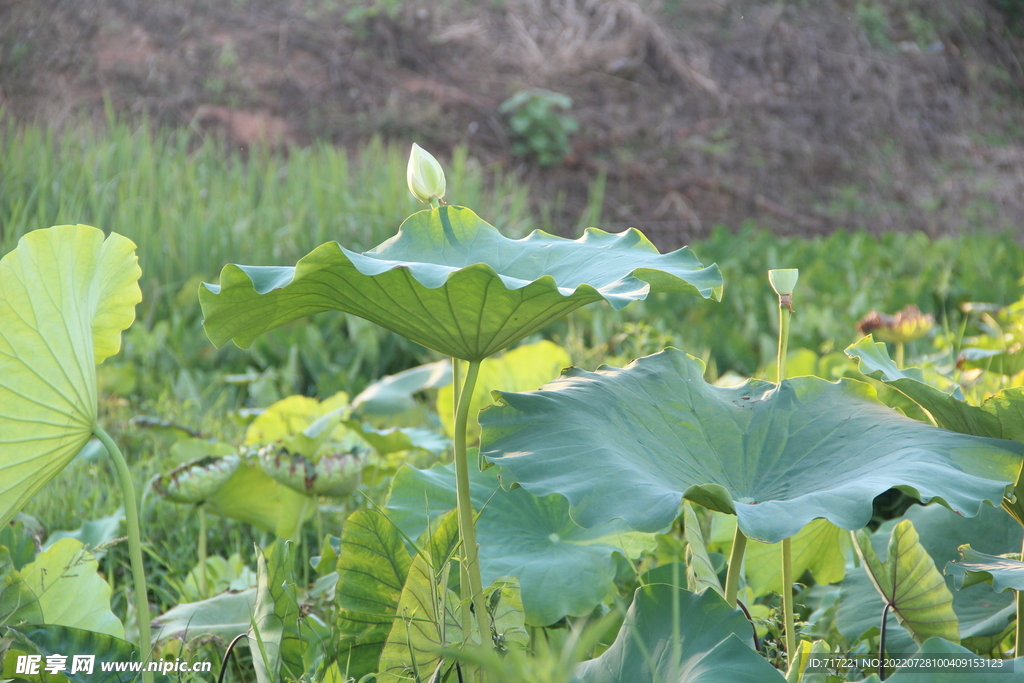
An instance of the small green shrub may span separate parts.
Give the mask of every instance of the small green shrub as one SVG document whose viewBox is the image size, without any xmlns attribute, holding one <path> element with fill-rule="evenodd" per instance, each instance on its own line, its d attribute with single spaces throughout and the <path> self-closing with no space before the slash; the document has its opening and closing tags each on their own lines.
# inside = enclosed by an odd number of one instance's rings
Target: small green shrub
<svg viewBox="0 0 1024 683">
<path fill-rule="evenodd" d="M 572 99 L 565 95 L 542 89 L 531 89 L 517 93 L 503 103 L 498 110 L 508 115 L 513 140 L 512 151 L 519 155 L 533 155 L 542 167 L 559 163 L 570 153 L 569 136 L 579 128 L 575 118 L 562 112 L 572 108 Z"/>
</svg>

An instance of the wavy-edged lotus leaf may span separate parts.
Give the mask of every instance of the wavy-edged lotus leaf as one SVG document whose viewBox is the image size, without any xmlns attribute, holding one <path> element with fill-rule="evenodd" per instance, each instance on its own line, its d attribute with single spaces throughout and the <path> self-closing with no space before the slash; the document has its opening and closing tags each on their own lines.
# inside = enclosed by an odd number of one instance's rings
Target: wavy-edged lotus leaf
<svg viewBox="0 0 1024 683">
<path fill-rule="evenodd" d="M 911 507 L 904 517 L 913 522 L 921 544 L 939 567 L 959 557 L 958 547 L 969 541 L 980 550 L 994 553 L 1020 547 L 1024 533 L 1020 525 L 998 508 L 985 505 L 976 517 L 964 518 L 937 504 Z M 953 595 L 953 607 L 958 619 L 962 643 L 984 638 L 998 637 L 1007 627 L 1014 614 L 1012 595 L 993 593 L 989 586 L 973 586 L 959 590 L 954 590 L 952 577 L 947 576 L 946 581 Z M 851 642 L 878 627 L 884 603 L 862 567 L 848 567 L 848 574 L 843 584 L 837 622 L 840 632 Z M 889 639 L 893 652 L 909 652 L 913 644 L 909 635 L 890 614 Z M 877 553 L 884 552 L 896 521 L 882 525 L 871 537 Z"/>
<path fill-rule="evenodd" d="M 576 670 L 572 683 L 634 683 L 640 681 L 670 681 L 674 683 L 784 683 L 785 678 L 751 647 L 751 627 L 741 611 L 732 609 L 717 592 L 710 589 L 696 595 L 667 583 L 638 588 L 615 641 L 600 657 L 581 663 Z"/>
<path fill-rule="evenodd" d="M 736 514 L 745 535 L 771 544 L 793 536 L 814 518 L 825 518 L 843 529 L 860 529 L 871 519 L 873 498 L 891 487 L 901 487 L 923 500 L 936 499 L 968 517 L 976 514 L 983 501 L 1001 500 L 1006 485 L 1015 481 L 1022 463 L 1023 444 L 950 433 L 907 418 L 878 403 L 870 385 L 849 379 L 834 384 L 811 376 L 783 381 L 781 385 L 753 380 L 735 388 L 719 388 L 704 382 L 702 362 L 674 348 L 635 361 L 624 369 L 602 368 L 595 373 L 573 368 L 539 391 L 518 394 L 495 392 L 500 405 L 481 412 L 482 451 L 489 460 L 502 467 L 504 477 L 541 496 L 559 492 L 570 500 L 573 519 L 587 527 L 619 518 L 635 529 L 651 532 L 668 525 L 677 515 L 682 497 L 714 510 Z"/>
<path fill-rule="evenodd" d="M 16 670 L 16 658 L 20 653 L 41 655 L 40 669 L 45 671 L 48 656 L 64 656 L 66 669 L 55 676 L 43 674 L 43 678 L 30 677 L 30 679 L 48 681 L 69 681 L 73 683 L 124 683 L 128 678 L 126 673 L 114 666 L 108 672 L 104 664 L 139 661 L 139 653 L 136 645 L 125 640 L 108 634 L 58 625 L 40 625 L 9 630 L 6 634 L 12 637 L 13 643 L 5 658 L 0 651 L 0 672 L 12 672 Z M 169 683 L 170 677 L 154 671 L 154 683 Z M 76 656 L 95 657 L 91 662 L 76 661 Z"/>
<path fill-rule="evenodd" d="M 326 310 L 340 310 L 365 318 L 445 355 L 468 360 L 483 360 L 581 306 L 605 299 L 617 310 L 654 292 L 687 292 L 718 300 L 723 284 L 717 266 L 704 267 L 687 248 L 662 255 L 642 234 L 634 229 L 615 235 L 591 228 L 575 242 L 536 231 L 522 240 L 509 240 L 467 208 L 449 206 L 414 213 L 403 223 L 398 234 L 372 250 L 359 255 L 333 242 L 325 243 L 300 260 L 295 267 L 224 266 L 218 285 L 206 284 L 199 289 L 208 337 L 219 346 L 231 340 L 245 349 L 260 334 L 295 319 Z"/>
<path fill-rule="evenodd" d="M 403 413 L 416 407 L 415 395 L 420 392 L 441 387 L 450 384 L 452 380 L 451 360 L 442 360 L 410 368 L 401 372 L 383 377 L 369 385 L 352 400 L 352 410 L 362 415 L 391 416 Z"/>
<path fill-rule="evenodd" d="M 67 538 L 59 541 L 47 550 L 39 554 L 32 563 L 24 566 L 20 572 L 21 579 L 35 596 L 45 624 L 59 625 L 107 634 L 119 638 L 125 638 L 123 625 L 110 609 L 111 588 L 98 573 L 98 563 L 79 541 Z"/>
<path fill-rule="evenodd" d="M 521 346 L 482 361 L 470 407 L 467 429 L 467 441 L 472 444 L 479 438 L 480 429 L 477 419 L 480 410 L 491 403 L 492 390 L 517 391 L 529 391 L 542 386 L 559 376 L 562 370 L 571 364 L 571 358 L 565 349 L 546 339 L 536 343 Z M 453 397 L 454 387 L 449 384 L 438 391 L 436 409 L 442 425 L 449 436 L 454 436 L 455 428 Z M 464 362 L 462 377 L 465 377 L 466 370 Z"/>
<path fill-rule="evenodd" d="M 894 387 L 930 413 L 940 427 L 965 434 L 996 438 L 1024 440 L 1024 417 L 1016 405 L 1024 405 L 1024 388 L 1009 389 L 989 398 L 982 406 L 972 406 L 956 393 L 948 393 L 927 383 L 921 371 L 915 368 L 900 370 L 889 357 L 884 343 L 875 341 L 868 335 L 846 349 L 846 354 L 859 362 L 861 372 Z"/>
<path fill-rule="evenodd" d="M 205 502 L 219 490 L 236 472 L 241 461 L 238 455 L 232 454 L 220 457 L 207 456 L 189 461 L 162 475 L 154 481 L 153 488 L 161 496 L 173 502 L 183 504 L 200 504 Z"/>
<path fill-rule="evenodd" d="M 314 462 L 302 455 L 290 452 L 280 441 L 272 444 L 268 444 L 259 449 L 258 456 L 261 467 L 273 479 L 299 493 L 310 496 L 346 497 L 358 488 L 361 478 L 361 473 L 367 459 L 367 452 L 357 447 L 345 452 L 329 452 L 321 454 Z"/>
<path fill-rule="evenodd" d="M 289 396 L 274 403 L 261 413 L 247 428 L 244 445 L 259 445 L 283 440 L 290 449 L 312 459 L 316 458 L 317 450 L 328 440 L 346 443 L 346 428 L 341 423 L 349 411 L 348 395 L 344 392 L 339 392 L 321 402 L 309 397 L 298 395 Z"/>
<path fill-rule="evenodd" d="M 443 453 L 450 445 L 450 440 L 438 433 L 426 428 L 414 427 L 377 429 L 356 420 L 346 420 L 344 425 L 357 434 L 378 453 L 383 455 L 416 449 L 421 449 L 436 455 Z"/>
<path fill-rule="evenodd" d="M 884 560 L 879 557 L 868 533 L 862 531 L 857 534 L 857 552 L 876 588 L 895 614 L 899 622 L 919 644 L 932 636 L 959 642 L 958 620 L 953 607 L 953 597 L 942 575 L 920 542 L 912 521 L 904 519 L 895 526 L 889 540 L 887 556 Z"/>
<path fill-rule="evenodd" d="M 1017 553 L 1012 557 L 986 554 L 972 549 L 970 544 L 965 544 L 959 548 L 961 559 L 947 563 L 945 571 L 947 575 L 953 576 L 956 587 L 961 589 L 982 583 L 990 583 L 996 592 L 1002 592 L 1007 590 L 1024 591 L 1024 563 L 1019 559 L 1021 554 Z"/>
<path fill-rule="evenodd" d="M 862 372 L 895 388 L 915 402 L 931 415 L 938 426 L 964 434 L 1013 440 L 1024 442 L 1024 387 L 1015 387 L 1001 391 L 985 400 L 981 406 L 974 406 L 963 400 L 958 387 L 952 395 L 925 383 L 921 371 L 917 369 L 900 370 L 889 357 L 883 343 L 875 343 L 869 335 L 845 350 L 848 355 L 858 360 Z M 1019 484 L 1003 502 L 1004 509 L 1024 526 L 1024 489 Z"/>
<path fill-rule="evenodd" d="M 20 508 L 82 450 L 92 436 L 97 410 L 96 365 L 119 350 L 121 332 L 132 324 L 142 294 L 137 282 L 141 274 L 131 241 L 115 233 L 106 238 L 97 228 L 81 225 L 36 230 L 22 237 L 18 246 L 0 260 L 0 464 L 0 528 L 6 525 Z"/>
<path fill-rule="evenodd" d="M 584 616 L 613 594 L 616 569 L 615 554 L 635 556 L 654 545 L 654 537 L 633 532 L 618 521 L 587 529 L 580 527 L 570 519 L 567 501 L 562 496 L 554 495 L 539 498 L 522 489 L 507 491 L 501 487 L 494 467 L 481 473 L 477 467 L 470 467 L 472 505 L 480 512 L 477 524 L 480 566 L 483 583 L 490 583 L 505 575 L 519 578 L 528 624 L 539 626 L 549 625 L 566 616 Z M 390 517 L 408 537 L 415 538 L 432 522 L 456 507 L 456 483 L 454 465 L 446 465 L 422 471 L 405 465 L 396 474 L 385 506 Z"/>
<path fill-rule="evenodd" d="M 197 602 L 179 604 L 153 620 L 154 634 L 154 643 L 176 637 L 188 640 L 198 636 L 210 636 L 215 637 L 227 643 L 237 636 L 248 632 L 251 627 L 253 612 L 257 596 L 256 587 L 238 592 L 228 592 Z"/>
</svg>

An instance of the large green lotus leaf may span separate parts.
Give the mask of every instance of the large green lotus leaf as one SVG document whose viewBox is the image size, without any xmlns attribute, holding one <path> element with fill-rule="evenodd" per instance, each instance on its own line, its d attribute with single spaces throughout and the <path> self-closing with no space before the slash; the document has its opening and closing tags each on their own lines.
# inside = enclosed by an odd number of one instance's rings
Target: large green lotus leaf
<svg viewBox="0 0 1024 683">
<path fill-rule="evenodd" d="M 786 679 L 750 646 L 751 628 L 741 611 L 731 609 L 717 592 L 710 590 L 695 594 L 667 584 L 638 588 L 615 641 L 600 657 L 579 664 L 573 679 L 573 683 L 637 683 L 655 681 L 679 683 L 783 683 Z"/>
<path fill-rule="evenodd" d="M 603 368 L 594 373 L 573 368 L 540 391 L 519 394 L 496 392 L 500 405 L 481 412 L 483 454 L 503 468 L 503 476 L 541 496 L 559 492 L 571 501 L 573 519 L 587 527 L 619 518 L 635 529 L 652 532 L 669 524 L 677 515 L 682 497 L 717 511 L 736 513 L 741 530 L 749 537 L 772 544 L 794 535 L 813 519 L 824 518 L 845 529 L 860 529 L 871 519 L 873 498 L 891 487 L 903 487 L 921 500 L 938 499 L 963 515 L 975 516 L 983 501 L 1001 501 L 1006 485 L 1017 480 L 1023 444 L 951 433 L 911 420 L 876 402 L 873 388 L 854 379 L 832 383 L 813 377 L 785 380 L 781 385 L 755 380 L 734 388 L 718 388 L 703 381 L 703 363 L 675 348 L 637 360 L 624 369 Z"/>
<path fill-rule="evenodd" d="M 723 284 L 717 266 L 703 267 L 690 250 L 682 249 L 663 255 L 640 233 L 634 229 L 615 235 L 591 228 L 576 242 L 536 231 L 522 240 L 509 240 L 467 208 L 443 207 L 416 213 L 404 221 L 398 234 L 369 252 L 358 254 L 329 241 L 301 259 L 295 267 L 224 266 L 219 285 L 206 284 L 199 289 L 207 334 L 218 347 L 231 339 L 245 349 L 261 333 L 301 317 L 327 310 L 342 310 L 379 324 L 442 354 L 477 361 L 498 352 L 578 307 L 604 299 L 617 309 L 657 291 L 686 292 L 719 299 Z"/>
<path fill-rule="evenodd" d="M 1024 561 L 975 551 L 968 544 L 960 547 L 961 560 L 951 562 L 946 565 L 946 574 L 954 577 L 957 588 L 965 588 L 981 583 L 990 583 L 996 592 L 1002 592 L 1007 590 L 1024 591 Z"/>
<path fill-rule="evenodd" d="M 45 624 L 59 625 L 107 634 L 119 638 L 124 638 L 124 629 L 120 621 L 110 609 L 111 588 L 98 574 L 98 563 L 79 541 L 66 538 L 57 542 L 49 549 L 39 554 L 33 562 L 23 567 L 20 574 L 26 586 L 34 593 Z"/>
<path fill-rule="evenodd" d="M 921 544 L 939 567 L 958 558 L 958 547 L 969 541 L 977 548 L 992 554 L 1020 548 L 1024 531 L 1013 519 L 998 508 L 983 506 L 976 518 L 964 518 L 939 505 L 912 506 L 904 517 L 912 521 L 918 533 Z M 996 637 L 1006 629 L 1014 613 L 1013 597 L 1008 594 L 996 594 L 987 586 L 973 586 L 959 590 L 953 589 L 953 579 L 947 575 L 946 581 L 953 594 L 953 606 L 959 622 L 961 640 Z M 850 568 L 843 584 L 840 606 L 837 616 L 838 629 L 847 639 L 854 640 L 871 629 L 877 629 L 884 604 L 862 567 Z M 910 652 L 911 640 L 905 630 L 896 624 L 895 617 L 890 615 L 889 637 L 894 651 Z M 872 537 L 876 550 L 883 553 L 895 521 L 882 526 Z"/>
<path fill-rule="evenodd" d="M 920 542 L 912 521 L 904 520 L 896 525 L 891 534 L 886 559 L 880 559 L 872 543 L 870 535 L 863 531 L 858 533 L 856 549 L 874 585 L 895 613 L 898 621 L 919 643 L 931 637 L 939 637 L 959 642 L 958 620 L 953 608 L 953 597 L 942 575 Z"/>
<path fill-rule="evenodd" d="M 636 556 L 646 547 L 654 547 L 652 536 L 634 533 L 617 521 L 587 529 L 577 526 L 569 516 L 568 503 L 562 496 L 554 495 L 539 498 L 522 489 L 507 491 L 501 487 L 494 467 L 482 472 L 475 467 L 470 467 L 472 506 L 480 512 L 477 526 L 480 566 L 483 581 L 488 584 L 503 576 L 516 576 L 519 580 L 528 623 L 538 626 L 549 625 L 566 616 L 587 615 L 613 593 L 616 568 L 614 553 Z M 427 527 L 427 519 L 434 520 L 456 507 L 456 484 L 453 464 L 422 471 L 405 465 L 396 475 L 386 505 L 389 516 L 407 536 L 415 538 Z"/>
<path fill-rule="evenodd" d="M 0 528 L 6 525 L 16 513 L 38 490 L 77 455 L 91 438 L 97 411 L 96 365 L 119 350 L 121 331 L 130 326 L 142 294 L 137 282 L 141 274 L 134 251 L 135 243 L 115 233 L 106 238 L 97 228 L 82 225 L 57 227 L 30 232 L 20 239 L 18 247 L 0 259 Z"/>
<path fill-rule="evenodd" d="M 931 414 L 937 425 L 949 430 L 971 435 L 1024 441 L 1024 386 L 1002 391 L 986 400 L 981 406 L 974 406 L 925 382 L 920 370 L 912 369 L 900 370 L 889 357 L 884 343 L 875 342 L 869 335 L 846 349 L 846 354 L 858 360 L 862 373 L 892 386 L 917 403 Z"/>
<path fill-rule="evenodd" d="M 536 343 L 522 346 L 482 361 L 470 408 L 467 438 L 469 443 L 474 443 L 479 436 L 480 429 L 477 419 L 480 410 L 491 403 L 491 392 L 495 390 L 514 391 L 529 391 L 542 386 L 559 376 L 560 372 L 572 362 L 566 350 L 550 341 L 543 340 Z M 452 438 L 455 432 L 454 425 L 453 386 L 449 384 L 438 391 L 436 409 L 446 433 Z M 463 378 L 466 371 L 463 363 Z"/>
<path fill-rule="evenodd" d="M 412 559 L 396 526 L 377 510 L 359 510 L 349 516 L 344 525 L 337 565 L 338 580 L 335 595 L 337 610 L 334 630 L 340 639 L 338 661 L 347 675 L 356 679 L 376 671 L 379 659 L 392 625 Z"/>
</svg>

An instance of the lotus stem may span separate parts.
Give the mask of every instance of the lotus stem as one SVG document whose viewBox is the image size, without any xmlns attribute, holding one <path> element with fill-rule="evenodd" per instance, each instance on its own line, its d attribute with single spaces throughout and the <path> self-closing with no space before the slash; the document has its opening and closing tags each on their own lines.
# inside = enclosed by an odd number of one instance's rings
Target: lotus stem
<svg viewBox="0 0 1024 683">
<path fill-rule="evenodd" d="M 905 351 L 905 347 L 903 342 L 897 342 L 895 346 L 895 363 L 898 369 L 902 370 L 904 367 Z"/>
<path fill-rule="evenodd" d="M 782 606 L 784 615 L 785 635 L 785 647 L 791 662 L 796 650 L 796 641 L 794 611 L 791 540 L 787 538 L 782 541 L 781 547 L 782 563 Z M 792 294 L 779 296 L 779 333 L 777 363 L 777 382 L 780 386 L 786 376 L 785 369 L 787 355 L 790 320 L 792 312 Z"/>
<path fill-rule="evenodd" d="M 880 626 L 879 653 L 879 658 L 878 675 L 880 680 L 884 681 L 886 677 L 885 667 L 887 627 L 887 617 L 893 605 L 892 601 L 887 601 L 883 609 Z"/>
<path fill-rule="evenodd" d="M 785 642 L 786 650 L 791 662 L 797 651 L 794 613 L 792 561 L 791 539 L 787 538 L 782 541 L 782 593 L 785 630 Z"/>
<path fill-rule="evenodd" d="M 208 594 L 207 569 L 207 534 L 205 509 L 204 505 L 198 505 L 199 536 L 198 547 L 199 569 L 198 583 L 200 595 L 200 599 L 205 599 L 210 596 Z"/>
<path fill-rule="evenodd" d="M 1015 646 L 1014 657 L 1022 657 L 1021 653 L 1024 652 L 1024 628 L 1021 628 L 1021 624 L 1024 623 L 1024 599 L 1021 591 L 1015 591 L 1016 615 L 1017 622 L 1015 637 Z M 1024 546 L 1022 546 L 1022 552 L 1021 557 L 1024 558 Z"/>
<path fill-rule="evenodd" d="M 114 463 L 123 496 L 128 533 L 130 562 L 134 582 L 136 620 L 138 625 L 141 660 L 145 662 L 151 657 L 151 639 L 148 591 L 144 570 L 138 507 L 133 481 L 126 460 L 112 438 L 98 424 L 93 427 L 93 433 L 103 444 Z M 143 683 L 153 683 L 153 673 L 143 670 L 142 675 Z"/>
<path fill-rule="evenodd" d="M 457 502 L 460 536 L 465 557 L 466 576 L 468 577 L 468 586 L 462 585 L 462 600 L 471 599 L 480 633 L 481 645 L 485 645 L 490 636 L 490 630 L 483 598 L 482 580 L 479 566 L 474 524 L 474 512 L 471 499 L 467 450 L 467 439 L 468 417 L 473 394 L 479 373 L 480 361 L 470 361 L 458 401 L 455 424 L 455 458 L 457 481 Z M 459 361 L 453 358 L 453 365 Z"/>
<path fill-rule="evenodd" d="M 739 579 L 747 538 L 740 528 L 738 522 L 737 523 L 730 555 L 727 573 L 725 591 L 725 598 L 730 607 L 737 609 L 737 602 Z"/>
</svg>

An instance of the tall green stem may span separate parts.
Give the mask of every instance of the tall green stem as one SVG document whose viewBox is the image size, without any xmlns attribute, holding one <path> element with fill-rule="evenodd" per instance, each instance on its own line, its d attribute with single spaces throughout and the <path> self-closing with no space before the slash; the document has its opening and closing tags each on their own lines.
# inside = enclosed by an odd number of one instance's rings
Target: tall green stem
<svg viewBox="0 0 1024 683">
<path fill-rule="evenodd" d="M 1024 650 L 1024 630 L 1021 626 L 1024 622 L 1024 597 L 1020 590 L 1015 592 L 1017 626 L 1016 627 L 1014 657 L 1021 657 Z M 1024 558 L 1024 546 L 1022 546 L 1022 552 L 1021 557 Z"/>
<path fill-rule="evenodd" d="M 484 603 L 482 582 L 478 558 L 474 522 L 474 512 L 471 499 L 467 450 L 467 439 L 468 417 L 473 394 L 479 373 L 480 361 L 470 361 L 464 384 L 457 405 L 455 425 L 455 458 L 457 481 L 457 501 L 460 535 L 465 556 L 466 573 L 469 587 L 463 586 L 462 594 L 463 600 L 471 597 L 481 638 L 481 644 L 485 646 L 491 635 Z M 457 364 L 458 360 L 453 358 L 453 364 Z"/>
<path fill-rule="evenodd" d="M 207 569 L 207 535 L 205 509 L 204 505 L 199 505 L 197 510 L 199 525 L 199 539 L 198 546 L 199 572 L 198 582 L 200 595 L 200 599 L 205 599 L 210 596 L 208 594 Z"/>
<path fill-rule="evenodd" d="M 785 644 L 788 655 L 792 658 L 796 652 L 796 640 L 794 616 L 794 604 L 792 589 L 793 580 L 792 573 L 792 557 L 791 540 L 787 538 L 781 542 L 782 558 L 782 595 L 785 630 Z M 787 355 L 789 330 L 791 311 L 791 295 L 788 302 L 780 296 L 779 312 L 780 316 L 777 366 L 778 370 L 777 381 L 780 386 L 785 377 L 785 367 Z"/>
<path fill-rule="evenodd" d="M 905 365 L 905 347 L 903 342 L 897 342 L 895 348 L 895 363 L 898 369 L 903 369 Z"/>
<path fill-rule="evenodd" d="M 136 619 L 139 631 L 139 642 L 141 658 L 144 663 L 151 658 L 151 635 L 147 585 L 144 572 L 138 507 L 134 486 L 128 465 L 116 444 L 106 432 L 97 423 L 93 430 L 94 435 L 102 442 L 114 463 L 123 497 L 128 533 L 130 562 L 134 581 Z M 153 683 L 153 676 L 152 672 L 142 671 L 142 679 L 144 683 Z"/>
<path fill-rule="evenodd" d="M 725 598 L 729 605 L 735 609 L 737 605 L 737 600 L 739 579 L 747 538 L 740 529 L 737 523 L 733 540 L 729 561 L 726 580 L 725 593 Z"/>
</svg>

